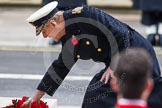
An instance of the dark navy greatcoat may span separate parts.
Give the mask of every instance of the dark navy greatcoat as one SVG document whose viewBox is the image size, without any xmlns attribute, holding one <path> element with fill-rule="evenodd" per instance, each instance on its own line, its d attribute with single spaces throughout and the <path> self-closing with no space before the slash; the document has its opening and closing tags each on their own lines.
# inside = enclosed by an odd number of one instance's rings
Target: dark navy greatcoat
<svg viewBox="0 0 162 108">
<path fill-rule="evenodd" d="M 66 36 L 61 39 L 62 45 L 63 45 L 62 50 L 57 60 L 54 61 L 44 76 L 37 89 L 43 91 L 45 91 L 48 95 L 52 96 L 60 85 L 61 83 L 69 72 L 72 67 L 78 59 L 86 60 L 91 59 L 97 62 L 102 62 L 105 64 L 105 68 L 95 75 L 93 79 L 92 79 L 84 97 L 83 104 L 82 108 L 109 108 L 110 106 L 114 106 L 116 99 L 116 95 L 111 88 L 109 84 L 104 84 L 99 80 L 109 65 L 111 69 L 111 58 L 114 54 L 126 49 L 130 47 L 138 47 L 146 49 L 150 54 L 153 61 L 153 70 L 152 76 L 155 82 L 156 86 L 149 100 L 149 105 L 154 103 L 158 106 L 156 107 L 159 108 L 162 102 L 162 98 L 161 94 L 159 90 L 162 90 L 162 86 L 159 86 L 162 81 L 160 83 L 160 70 L 156 55 L 153 48 L 149 42 L 138 33 L 127 25 L 114 18 L 108 14 L 96 8 L 87 6 L 82 6 L 84 7 L 65 11 L 63 15 L 64 16 L 65 24 Z M 72 40 L 76 40 L 73 44 Z"/>
<path fill-rule="evenodd" d="M 58 8 L 60 10 L 65 10 L 74 8 L 78 6 L 86 5 L 87 3 L 87 1 L 85 0 L 42 0 L 42 4 L 45 5 L 50 2 L 55 1 L 59 2 L 58 3 L 57 9 Z"/>
<path fill-rule="evenodd" d="M 162 0 L 140 0 L 140 9 L 146 11 L 162 11 Z"/>
<path fill-rule="evenodd" d="M 142 16 L 141 23 L 148 26 L 153 25 L 155 25 L 162 22 L 162 0 L 139 0 L 139 7 L 142 11 Z"/>
<path fill-rule="evenodd" d="M 139 9 L 140 7 L 140 1 L 142 0 L 132 0 L 133 4 L 132 8 L 133 6 L 133 9 Z"/>
</svg>

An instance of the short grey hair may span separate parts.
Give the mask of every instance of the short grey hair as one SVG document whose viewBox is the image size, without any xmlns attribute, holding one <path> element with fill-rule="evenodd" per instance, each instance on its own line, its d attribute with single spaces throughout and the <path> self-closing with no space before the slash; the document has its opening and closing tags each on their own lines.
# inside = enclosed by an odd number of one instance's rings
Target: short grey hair
<svg viewBox="0 0 162 108">
<path fill-rule="evenodd" d="M 59 20 L 60 16 L 62 16 L 64 11 L 58 11 L 53 17 L 48 20 L 55 20 L 57 22 Z"/>
</svg>

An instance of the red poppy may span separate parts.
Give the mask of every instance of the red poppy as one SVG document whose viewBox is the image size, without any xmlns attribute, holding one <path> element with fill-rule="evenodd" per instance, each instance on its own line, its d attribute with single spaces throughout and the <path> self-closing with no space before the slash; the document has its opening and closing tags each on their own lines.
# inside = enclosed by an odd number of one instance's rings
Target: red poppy
<svg viewBox="0 0 162 108">
<path fill-rule="evenodd" d="M 18 99 L 14 100 L 16 99 L 12 100 L 12 104 L 14 105 L 9 105 L 4 108 L 21 108 L 19 107 L 24 108 L 29 108 L 29 106 L 26 106 L 26 105 L 22 107 L 21 106 L 27 99 L 28 101 L 28 97 L 24 96 L 23 95 L 22 100 L 16 100 Z M 48 108 L 48 105 L 41 100 L 40 100 L 39 104 L 38 102 L 32 102 L 30 108 Z"/>
<path fill-rule="evenodd" d="M 74 36 L 73 36 L 71 41 L 73 45 L 77 45 L 78 43 L 78 41 L 76 37 Z"/>
<path fill-rule="evenodd" d="M 23 106 L 23 108 L 30 108 L 27 106 Z"/>
<path fill-rule="evenodd" d="M 49 107 L 45 104 L 47 103 L 45 103 L 41 100 L 40 99 L 40 104 L 42 107 L 43 108 L 47 108 Z"/>
<path fill-rule="evenodd" d="M 14 104 L 16 104 L 17 100 L 13 99 L 12 102 Z"/>
<path fill-rule="evenodd" d="M 23 102 L 25 102 L 27 98 L 26 96 L 23 96 L 22 99 Z"/>
<path fill-rule="evenodd" d="M 39 106 L 37 102 L 32 102 L 31 107 L 32 108 L 39 108 Z"/>
<path fill-rule="evenodd" d="M 16 104 L 16 108 L 20 108 L 23 103 L 23 101 L 22 100 L 18 100 L 18 103 Z"/>
</svg>

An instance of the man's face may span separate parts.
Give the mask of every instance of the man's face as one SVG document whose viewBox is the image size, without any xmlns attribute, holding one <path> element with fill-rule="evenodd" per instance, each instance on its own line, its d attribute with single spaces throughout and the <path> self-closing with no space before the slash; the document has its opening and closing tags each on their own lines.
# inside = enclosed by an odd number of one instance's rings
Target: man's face
<svg viewBox="0 0 162 108">
<path fill-rule="evenodd" d="M 51 20 L 47 22 L 44 27 L 42 31 L 43 37 L 45 38 L 49 37 L 50 38 L 54 38 L 52 39 L 57 42 L 61 39 L 60 38 L 59 32 L 61 31 L 59 31 L 57 23 L 53 20 Z"/>
</svg>

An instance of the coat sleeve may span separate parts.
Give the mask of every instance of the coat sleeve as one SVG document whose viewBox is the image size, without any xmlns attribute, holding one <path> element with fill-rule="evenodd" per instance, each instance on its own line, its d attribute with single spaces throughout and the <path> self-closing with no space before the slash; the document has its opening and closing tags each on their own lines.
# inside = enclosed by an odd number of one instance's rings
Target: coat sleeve
<svg viewBox="0 0 162 108">
<path fill-rule="evenodd" d="M 64 57 L 62 57 L 62 53 L 61 52 L 57 60 L 55 60 L 49 68 L 47 72 L 45 74 L 43 78 L 39 84 L 37 88 L 37 89 L 45 92 L 49 95 L 52 96 L 60 85 L 61 85 L 62 82 L 72 67 L 76 61 L 71 60 L 73 59 L 69 60 L 72 56 L 70 54 L 70 57 L 68 55 Z"/>
</svg>

